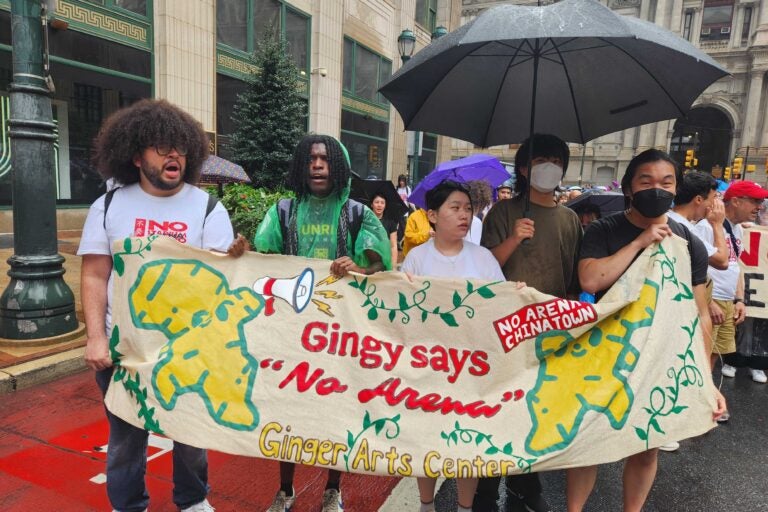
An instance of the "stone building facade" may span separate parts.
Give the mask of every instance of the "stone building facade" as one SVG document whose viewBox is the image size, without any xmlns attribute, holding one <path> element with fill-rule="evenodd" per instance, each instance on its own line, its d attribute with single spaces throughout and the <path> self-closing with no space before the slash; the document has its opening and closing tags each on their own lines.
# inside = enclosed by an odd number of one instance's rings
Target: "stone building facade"
<svg viewBox="0 0 768 512">
<path fill-rule="evenodd" d="M 49 19 L 57 21 L 49 31 L 52 76 L 56 86 L 53 103 L 59 138 L 56 148 L 56 179 L 60 229 L 80 229 L 87 207 L 105 190 L 90 161 L 91 142 L 103 120 L 114 111 L 145 97 L 165 98 L 190 112 L 205 127 L 217 152 L 226 158 L 228 137 L 234 128 L 230 118 L 238 93 L 245 89 L 245 78 L 252 69 L 249 58 L 260 38 L 270 30 L 285 37 L 298 70 L 302 94 L 306 100 L 306 130 L 338 136 L 349 147 L 354 170 L 365 177 L 392 178 L 408 172 L 407 137 L 400 116 L 376 90 L 402 64 L 397 40 L 402 31 L 409 28 L 416 37 L 416 51 L 428 44 L 437 26 L 453 30 L 460 24 L 461 0 L 56 0 L 56 9 Z M 12 54 L 9 0 L 0 0 L 0 233 L 11 232 L 11 162 L 7 123 Z M 451 138 L 425 136 L 424 148 L 418 160 L 422 170 L 433 168 L 436 162 L 450 158 Z"/>
<path fill-rule="evenodd" d="M 668 151 L 680 162 L 684 157 L 686 150 L 693 149 L 699 162 L 698 169 L 719 173 L 737 157 L 745 158 L 744 162 L 755 166 L 755 173 L 747 173 L 746 177 L 764 185 L 768 179 L 768 5 L 768 0 L 601 0 L 621 15 L 637 17 L 653 22 L 681 36 L 716 59 L 732 75 L 716 81 L 697 99 L 687 117 L 645 125 L 600 137 L 583 145 L 571 144 L 572 159 L 564 183 L 568 185 L 579 184 L 609 185 L 623 174 L 630 159 L 639 152 L 652 147 Z M 461 24 L 466 23 L 488 8 L 503 4 L 536 4 L 531 2 L 475 0 L 463 0 Z M 458 157 L 477 151 L 472 145 L 454 140 L 452 155 Z M 513 161 L 516 146 L 489 148 L 491 152 L 508 161 Z M 542 4 L 552 3 L 546 0 Z"/>
</svg>

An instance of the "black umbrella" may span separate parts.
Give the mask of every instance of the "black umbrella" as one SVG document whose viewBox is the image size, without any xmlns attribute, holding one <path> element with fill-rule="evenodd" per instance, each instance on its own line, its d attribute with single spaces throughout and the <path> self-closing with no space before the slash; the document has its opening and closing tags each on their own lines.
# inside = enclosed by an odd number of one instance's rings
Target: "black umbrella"
<svg viewBox="0 0 768 512">
<path fill-rule="evenodd" d="M 613 213 L 622 212 L 625 208 L 625 197 L 622 193 L 593 190 L 588 190 L 564 205 L 579 214 L 586 211 L 599 211 L 601 218 Z"/>
<path fill-rule="evenodd" d="M 535 132 L 554 134 L 567 141 L 583 143 L 605 134 L 648 123 L 683 116 L 700 93 L 710 84 L 728 73 L 709 56 L 678 36 L 649 22 L 618 14 L 594 0 L 566 0 L 544 7 L 504 5 L 490 9 L 453 32 L 435 41 L 408 61 L 380 90 L 400 113 L 408 130 L 420 130 L 459 138 L 483 147 L 520 142 Z"/>
<path fill-rule="evenodd" d="M 352 178 L 350 194 L 350 198 L 354 199 L 365 204 L 370 207 L 373 197 L 378 193 L 382 195 L 386 201 L 386 206 L 383 215 L 385 217 L 397 221 L 406 213 L 408 212 L 408 208 L 399 196 L 393 183 L 388 180 L 364 180 L 352 172 Z"/>
</svg>

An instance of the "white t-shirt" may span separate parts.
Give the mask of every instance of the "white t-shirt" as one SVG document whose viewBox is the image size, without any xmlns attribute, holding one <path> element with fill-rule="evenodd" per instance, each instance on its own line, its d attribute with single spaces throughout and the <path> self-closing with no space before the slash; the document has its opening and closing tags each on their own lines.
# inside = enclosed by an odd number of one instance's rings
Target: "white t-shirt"
<svg viewBox="0 0 768 512">
<path fill-rule="evenodd" d="M 457 255 L 448 257 L 439 252 L 434 245 L 435 240 L 431 239 L 427 242 L 410 250 L 402 265 L 401 271 L 420 276 L 481 279 L 491 281 L 504 281 L 505 277 L 496 259 L 488 249 L 469 242 L 464 242 L 461 252 Z"/>
<path fill-rule="evenodd" d="M 674 211 L 671 210 L 667 212 L 668 217 L 677 222 L 687 227 L 691 233 L 702 241 L 707 251 L 707 256 L 710 257 L 717 252 L 717 248 L 711 243 L 703 238 L 697 233 L 696 226 L 686 218 Z M 707 220 L 703 219 L 701 222 L 709 223 Z"/>
<path fill-rule="evenodd" d="M 477 217 L 473 215 L 471 225 L 469 230 L 464 238 L 465 241 L 471 242 L 476 245 L 480 245 L 481 238 L 482 232 L 482 221 Z"/>
<path fill-rule="evenodd" d="M 129 237 L 142 237 L 154 234 L 162 234 L 194 247 L 226 252 L 234 239 L 232 226 L 226 209 L 219 202 L 206 219 L 205 214 L 208 202 L 208 193 L 186 183 L 178 193 L 168 197 L 159 197 L 148 194 L 136 183 L 117 189 L 106 213 L 106 224 L 104 214 L 105 195 L 98 198 L 91 206 L 83 229 L 78 255 L 113 255 L 112 247 L 114 242 Z M 106 324 L 109 333 L 111 321 L 112 275 L 108 284 L 108 298 Z"/>
<path fill-rule="evenodd" d="M 411 192 L 411 188 L 408 186 L 404 187 L 399 187 L 397 188 L 397 192 L 400 197 L 404 203 L 408 204 L 408 197 L 410 196 Z"/>
<path fill-rule="evenodd" d="M 734 300 L 740 273 L 740 269 L 736 252 L 732 246 L 731 238 L 723 226 L 721 226 L 729 252 L 728 267 L 726 270 L 717 270 L 710 266 L 708 269 L 708 275 L 713 282 L 713 290 L 712 294 L 713 298 L 720 300 Z M 711 224 L 708 222 L 699 222 L 696 226 L 696 234 L 703 240 L 713 244 L 714 242 L 714 236 Z M 743 231 L 740 225 L 735 225 L 731 224 L 738 248 L 740 253 L 742 246 Z"/>
</svg>

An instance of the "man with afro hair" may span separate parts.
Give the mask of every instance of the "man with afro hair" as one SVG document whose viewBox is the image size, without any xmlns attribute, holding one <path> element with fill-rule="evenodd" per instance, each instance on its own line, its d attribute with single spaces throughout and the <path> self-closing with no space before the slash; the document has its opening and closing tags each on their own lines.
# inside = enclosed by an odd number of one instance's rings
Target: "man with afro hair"
<svg viewBox="0 0 768 512">
<path fill-rule="evenodd" d="M 343 145 L 332 136 L 311 134 L 304 137 L 297 145 L 288 179 L 288 188 L 296 194 L 296 200 L 283 199 L 269 209 L 254 238 L 254 247 L 259 252 L 284 254 L 331 260 L 330 272 L 342 277 L 349 272 L 369 274 L 390 268 L 390 243 L 385 229 L 372 211 L 363 205 L 349 198 L 351 173 L 348 155 Z M 280 462 L 281 485 L 268 512 L 287 512 L 292 509 L 295 499 L 293 484 L 295 464 Z M 331 469 L 322 501 L 322 512 L 339 512 L 344 510 L 339 486 L 340 472 Z"/>
<path fill-rule="evenodd" d="M 234 242 L 232 227 L 226 211 L 219 202 L 211 209 L 207 193 L 194 186 L 200 174 L 202 164 L 208 154 L 208 140 L 201 126 L 190 115 L 164 100 L 142 100 L 111 115 L 104 123 L 94 142 L 94 161 L 100 175 L 115 182 L 118 187 L 97 199 L 91 207 L 84 226 L 78 254 L 82 256 L 82 300 L 88 336 L 85 355 L 86 366 L 96 371 L 96 380 L 104 395 L 114 372 L 110 353 L 112 248 L 115 241 L 134 236 L 163 235 L 191 246 L 225 252 L 237 257 L 245 251 L 246 242 L 241 236 Z M 133 426 L 106 411 L 110 427 L 107 458 L 107 491 L 112 507 L 118 511 L 136 512 L 147 510 L 149 499 L 145 483 L 148 431 Z M 213 511 L 206 498 L 209 491 L 207 457 L 205 450 L 174 442 L 173 501 L 182 511 L 195 512 Z"/>
</svg>

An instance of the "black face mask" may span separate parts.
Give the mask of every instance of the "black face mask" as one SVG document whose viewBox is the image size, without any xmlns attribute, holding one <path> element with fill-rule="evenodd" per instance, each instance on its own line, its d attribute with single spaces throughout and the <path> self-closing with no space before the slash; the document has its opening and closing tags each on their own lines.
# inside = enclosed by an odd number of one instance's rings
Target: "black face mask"
<svg viewBox="0 0 768 512">
<path fill-rule="evenodd" d="M 663 189 L 657 188 L 650 188 L 638 192 L 633 195 L 631 204 L 640 214 L 647 218 L 655 218 L 660 216 L 669 210 L 674 199 L 674 194 Z"/>
</svg>

